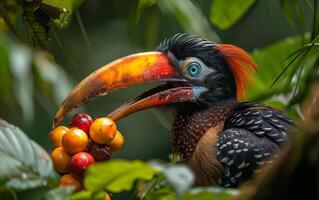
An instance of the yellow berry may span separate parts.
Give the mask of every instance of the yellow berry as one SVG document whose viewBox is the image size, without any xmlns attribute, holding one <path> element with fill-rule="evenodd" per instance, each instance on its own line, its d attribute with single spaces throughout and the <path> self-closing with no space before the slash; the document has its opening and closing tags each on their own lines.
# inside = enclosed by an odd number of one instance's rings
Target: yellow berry
<svg viewBox="0 0 319 200">
<path fill-rule="evenodd" d="M 108 118 L 97 118 L 92 124 L 90 128 L 90 136 L 92 140 L 96 143 L 101 144 L 108 144 L 115 136 L 117 128 L 113 120 L 112 120 Z"/>
<path fill-rule="evenodd" d="M 81 152 L 85 150 L 88 144 L 89 139 L 88 138 L 87 134 L 82 130 L 78 128 L 72 128 L 63 136 L 62 143 L 63 147 L 67 153 L 72 155 L 76 153 Z"/>
<path fill-rule="evenodd" d="M 121 148 L 124 142 L 124 136 L 118 131 L 116 131 L 116 134 L 112 141 L 107 145 L 111 148 L 112 152 L 113 151 L 117 150 Z"/>
<path fill-rule="evenodd" d="M 57 147 L 62 146 L 62 139 L 66 132 L 68 132 L 69 129 L 67 127 L 63 126 L 60 126 L 54 129 L 49 133 L 49 137 L 52 145 L 56 148 Z"/>
<path fill-rule="evenodd" d="M 71 156 L 68 155 L 65 151 L 63 147 L 59 147 L 55 149 L 54 149 L 51 154 L 51 157 L 54 167 L 55 170 L 60 173 L 66 173 L 70 171 L 70 165 L 71 167 L 70 159 L 71 161 Z"/>
</svg>

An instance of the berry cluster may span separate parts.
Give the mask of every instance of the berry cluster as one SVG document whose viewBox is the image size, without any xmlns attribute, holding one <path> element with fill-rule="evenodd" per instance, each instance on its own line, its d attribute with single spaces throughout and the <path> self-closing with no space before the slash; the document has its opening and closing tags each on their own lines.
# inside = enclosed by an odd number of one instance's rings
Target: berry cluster
<svg viewBox="0 0 319 200">
<path fill-rule="evenodd" d="M 93 121 L 93 120 L 88 114 L 77 114 L 73 116 L 70 128 L 63 126 L 57 127 L 49 133 L 50 140 L 54 148 L 51 155 L 55 170 L 61 174 L 60 182 L 60 186 L 71 185 L 75 187 L 78 192 L 82 189 L 82 181 L 84 173 L 89 166 L 96 162 L 110 160 L 111 152 L 120 149 L 124 142 L 124 136 L 118 131 L 114 122 L 108 118 L 99 118 Z M 108 194 L 106 198 L 109 198 Z"/>
</svg>

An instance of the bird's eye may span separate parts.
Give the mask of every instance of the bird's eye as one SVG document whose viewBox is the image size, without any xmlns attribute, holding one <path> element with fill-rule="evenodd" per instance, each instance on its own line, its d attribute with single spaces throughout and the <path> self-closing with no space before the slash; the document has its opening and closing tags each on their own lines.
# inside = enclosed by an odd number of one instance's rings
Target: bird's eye
<svg viewBox="0 0 319 200">
<path fill-rule="evenodd" d="M 201 69 L 199 64 L 195 62 L 191 63 L 190 63 L 187 68 L 188 75 L 194 77 L 195 77 L 199 74 Z"/>
</svg>

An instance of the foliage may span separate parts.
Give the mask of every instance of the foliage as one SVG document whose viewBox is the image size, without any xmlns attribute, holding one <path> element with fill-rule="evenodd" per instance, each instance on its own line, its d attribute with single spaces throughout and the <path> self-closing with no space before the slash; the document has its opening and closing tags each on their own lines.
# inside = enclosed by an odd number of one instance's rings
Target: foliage
<svg viewBox="0 0 319 200">
<path fill-rule="evenodd" d="M 213 187 L 201 188 L 192 188 L 194 181 L 194 174 L 184 165 L 156 161 L 146 162 L 137 160 L 131 161 L 117 159 L 103 163 L 95 164 L 87 171 L 84 182 L 85 191 L 73 194 L 73 188 L 56 188 L 56 175 L 52 169 L 52 163 L 45 150 L 28 137 L 19 128 L 0 120 L 0 197 L 11 199 L 42 199 L 48 200 L 53 199 L 61 200 L 68 199 L 77 200 L 84 199 L 105 199 L 105 191 L 110 192 L 112 196 L 128 194 L 131 198 L 169 200 L 177 199 L 188 200 L 207 199 L 226 200 L 236 198 L 243 190 L 231 190 Z M 0 113 L 7 116 L 8 110 L 17 113 L 21 111 L 23 118 L 31 122 L 34 112 L 35 103 L 39 103 L 45 106 L 49 113 L 53 112 L 53 105 L 59 104 L 70 89 L 70 82 L 65 72 L 56 64 L 52 55 L 45 51 L 54 26 L 60 29 L 67 27 L 73 14 L 75 14 L 87 44 L 92 49 L 77 8 L 82 4 L 83 0 L 45 0 L 41 1 L 9 0 L 2 0 L 0 4 L 0 105 Z M 318 8 L 318 1 L 281 0 L 280 5 L 289 22 L 295 31 L 294 36 L 286 37 L 253 50 L 252 54 L 259 67 L 258 75 L 253 75 L 253 82 L 249 88 L 246 100 L 263 102 L 282 109 L 295 119 L 300 119 L 300 106 L 310 91 L 310 87 L 319 77 L 319 70 L 318 35 L 319 31 Z M 206 37 L 217 42 L 221 42 L 222 31 L 233 28 L 235 24 L 240 24 L 244 17 L 258 2 L 254 0 L 233 1 L 209 0 L 201 6 L 202 1 L 180 0 L 138 0 L 136 22 L 143 23 L 143 17 L 148 9 L 156 8 L 165 17 L 174 19 L 178 27 L 183 31 Z M 23 43 L 14 40 L 7 29 L 16 35 Z M 152 35 L 151 27 L 147 26 L 142 31 Z M 311 25 L 307 23 L 307 15 L 311 15 Z M 156 40 L 158 36 L 153 36 L 151 40 Z M 222 30 L 214 30 L 213 26 L 217 27 Z M 163 116 L 158 116 L 159 120 L 163 120 Z"/>
<path fill-rule="evenodd" d="M 85 187 L 90 190 L 94 192 L 105 189 L 111 192 L 118 192 L 122 191 L 129 190 L 133 187 L 134 181 L 138 179 L 145 180 L 150 180 L 154 175 L 157 171 L 146 164 L 140 161 L 134 161 L 116 160 L 111 161 L 113 162 L 109 162 L 98 164 L 92 167 L 87 171 L 86 176 L 84 182 Z M 100 171 L 104 171 L 108 173 L 101 174 Z"/>
<path fill-rule="evenodd" d="M 218 36 L 211 28 L 208 21 L 196 5 L 194 5 L 192 1 L 188 0 L 180 1 L 160 0 L 154 1 L 156 0 L 140 0 L 138 8 L 138 19 L 142 15 L 142 11 L 149 6 L 158 5 L 160 9 L 164 14 L 175 17 L 178 22 L 183 28 L 186 32 L 197 35 L 203 36 L 211 39 L 215 41 L 220 41 L 220 38 Z"/>
<path fill-rule="evenodd" d="M 222 29 L 227 29 L 234 25 L 247 11 L 255 2 L 255 0 L 244 0 L 240 1 L 222 0 L 214 0 L 211 5 L 210 18 L 211 23 Z"/>
<path fill-rule="evenodd" d="M 54 186 L 56 177 L 50 157 L 45 150 L 32 140 L 23 132 L 15 126 L 8 123 L 0 118 L 0 156 L 1 160 L 0 173 L 0 188 L 2 192 L 1 196 L 5 195 L 9 198 L 13 198 L 21 193 L 39 188 L 45 188 L 40 194 L 36 193 L 38 197 L 41 196 L 46 200 L 62 200 L 67 199 L 69 195 L 73 192 L 73 188 L 57 188 L 49 191 L 48 188 Z"/>
<path fill-rule="evenodd" d="M 38 1 L 29 1 L 25 0 L 21 1 L 15 0 L 3 0 L 0 5 L 0 12 L 1 16 L 4 20 L 8 26 L 21 40 L 29 43 L 30 45 L 38 47 L 45 48 L 50 37 L 49 34 L 50 24 L 52 21 L 60 28 L 65 27 L 70 19 L 70 15 L 72 14 L 73 10 L 81 4 L 82 0 L 65 0 L 54 1 L 50 0 Z M 17 25 L 20 18 L 23 22 L 24 26 L 19 28 Z M 25 30 L 19 30 L 23 28 Z"/>
<path fill-rule="evenodd" d="M 2 120 L 0 122 L 0 151 L 1 163 L 0 172 L 1 182 L 1 186 L 6 188 L 11 189 L 23 190 L 48 185 L 49 180 L 54 173 L 51 160 L 45 150 L 43 149 L 37 144 L 28 138 L 20 129 Z"/>
<path fill-rule="evenodd" d="M 46 193 L 43 197 L 43 200 L 66 200 L 70 198 L 72 193 L 73 193 L 73 188 L 69 187 L 65 187 L 61 188 L 56 188 L 52 189 Z"/>
<path fill-rule="evenodd" d="M 238 193 L 234 190 L 228 190 L 220 188 L 198 188 L 190 189 L 194 181 L 194 176 L 190 170 L 186 166 L 177 164 L 170 164 L 154 161 L 148 163 L 140 161 L 113 160 L 103 163 L 96 164 L 89 168 L 85 176 L 84 185 L 87 190 L 73 195 L 71 199 L 73 200 L 100 199 L 99 195 L 101 195 L 105 189 L 107 192 L 116 193 L 127 191 L 141 191 L 137 194 L 140 199 L 150 200 L 152 199 L 161 200 L 173 200 L 177 198 L 186 200 L 193 199 L 212 198 L 222 200 L 226 200 Z M 136 195 L 134 192 L 132 195 Z M 101 173 L 102 171 L 106 173 Z"/>
<path fill-rule="evenodd" d="M 1 58 L 0 65 L 0 91 L 2 95 L 0 101 L 4 106 L 0 109 L 0 113 L 4 114 L 9 112 L 9 110 L 14 110 L 18 106 L 21 110 L 23 119 L 31 123 L 34 113 L 34 100 L 46 106 L 49 110 L 52 105 L 58 105 L 70 89 L 72 87 L 69 79 L 63 70 L 53 61 L 53 57 L 48 53 L 40 50 L 34 51 L 30 48 L 16 41 L 9 38 L 7 34 L 0 32 L 0 54 Z"/>
</svg>

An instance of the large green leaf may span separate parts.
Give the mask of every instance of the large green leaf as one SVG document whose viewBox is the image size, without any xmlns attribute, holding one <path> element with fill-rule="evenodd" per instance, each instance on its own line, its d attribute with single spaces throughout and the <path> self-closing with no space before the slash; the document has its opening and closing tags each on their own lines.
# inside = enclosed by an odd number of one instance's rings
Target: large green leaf
<svg viewBox="0 0 319 200">
<path fill-rule="evenodd" d="M 148 180 L 152 179 L 154 175 L 159 171 L 148 164 L 144 162 L 140 161 L 111 160 L 111 161 L 96 164 L 89 168 L 86 174 L 84 181 L 85 188 L 93 192 L 98 191 L 105 189 L 111 192 L 115 192 L 128 191 L 132 189 L 136 180 Z"/>
<path fill-rule="evenodd" d="M 210 18 L 211 23 L 222 29 L 227 29 L 234 25 L 247 11 L 255 2 L 255 0 L 236 0 L 238 1 L 230 0 L 213 0 L 211 5 Z"/>
<path fill-rule="evenodd" d="M 44 149 L 34 142 L 29 138 L 18 128 L 0 119 L 0 158 L 1 162 L 0 169 L 0 187 L 3 187 L 5 189 L 15 189 L 22 190 L 44 186 L 48 185 L 48 181 L 54 173 L 51 160 L 49 156 Z"/>
</svg>

